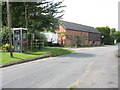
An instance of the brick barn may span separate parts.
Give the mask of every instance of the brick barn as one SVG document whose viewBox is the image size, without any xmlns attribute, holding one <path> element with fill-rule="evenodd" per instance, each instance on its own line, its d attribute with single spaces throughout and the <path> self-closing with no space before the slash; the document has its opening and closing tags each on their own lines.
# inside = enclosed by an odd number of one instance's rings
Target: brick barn
<svg viewBox="0 0 120 90">
<path fill-rule="evenodd" d="M 65 21 L 60 21 L 59 30 L 54 31 L 57 33 L 58 33 L 59 37 L 58 40 L 59 44 L 64 45 L 76 45 L 77 41 L 77 37 L 81 36 L 82 38 L 83 36 L 83 43 L 86 44 L 100 44 L 100 40 L 101 36 L 100 32 L 93 27 L 88 26 L 74 23 Z"/>
</svg>

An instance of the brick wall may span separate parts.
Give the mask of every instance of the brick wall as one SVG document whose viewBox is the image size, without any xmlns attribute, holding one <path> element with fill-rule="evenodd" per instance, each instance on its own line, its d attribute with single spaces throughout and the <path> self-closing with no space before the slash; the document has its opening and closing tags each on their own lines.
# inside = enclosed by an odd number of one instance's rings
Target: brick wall
<svg viewBox="0 0 120 90">
<path fill-rule="evenodd" d="M 89 41 L 89 44 L 94 44 L 98 45 L 102 43 L 99 41 Z"/>
<path fill-rule="evenodd" d="M 60 29 L 55 31 L 57 34 L 58 32 L 59 37 L 58 40 L 59 44 L 68 45 L 75 45 L 77 40 L 76 37 L 77 36 L 83 36 L 84 40 L 84 44 L 93 44 L 93 41 L 89 41 L 89 33 L 88 32 L 84 32 L 73 30 L 67 30 L 63 28 L 65 27 L 61 26 L 60 25 Z M 68 35 L 67 36 L 62 34 L 59 34 L 59 32 L 64 32 Z M 94 44 L 100 44 L 100 41 L 95 41 Z M 73 38 L 68 38 L 69 36 Z M 62 37 L 61 38 L 61 36 L 62 36 Z"/>
<path fill-rule="evenodd" d="M 58 43 L 62 45 L 66 44 L 65 43 L 66 36 L 62 34 L 59 33 L 62 32 L 66 32 L 66 31 L 63 26 L 59 26 L 59 30 L 55 30 L 56 34 L 57 32 L 59 37 L 58 39 Z"/>
<path fill-rule="evenodd" d="M 88 32 L 82 32 L 74 30 L 66 30 L 66 32 L 68 36 L 72 36 L 74 38 L 72 39 L 71 40 L 71 44 L 74 45 L 75 45 L 77 40 L 76 37 L 77 36 L 83 36 L 84 40 L 84 43 L 87 44 L 89 43 L 88 38 Z M 67 38 L 67 40 L 68 40 L 68 39 Z M 70 41 L 69 40 L 69 42 L 70 42 Z M 67 42 L 67 44 L 68 44 L 68 43 Z"/>
</svg>

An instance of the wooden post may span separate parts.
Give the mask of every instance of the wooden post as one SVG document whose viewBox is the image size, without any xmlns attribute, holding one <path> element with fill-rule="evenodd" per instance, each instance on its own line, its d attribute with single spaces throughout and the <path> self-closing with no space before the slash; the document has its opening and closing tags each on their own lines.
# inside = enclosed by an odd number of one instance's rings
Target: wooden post
<svg viewBox="0 0 120 90">
<path fill-rule="evenodd" d="M 10 14 L 9 1 L 7 0 L 6 4 L 7 2 L 7 11 L 8 23 L 8 29 L 9 37 L 10 49 L 10 56 L 13 57 L 12 48 L 12 44 L 11 31 L 11 20 L 10 22 L 11 18 L 10 20 Z"/>
</svg>

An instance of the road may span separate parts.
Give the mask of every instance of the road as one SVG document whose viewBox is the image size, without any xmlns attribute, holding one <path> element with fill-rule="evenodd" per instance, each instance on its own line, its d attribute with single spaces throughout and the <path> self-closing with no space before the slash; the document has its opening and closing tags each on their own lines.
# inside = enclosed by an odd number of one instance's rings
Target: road
<svg viewBox="0 0 120 90">
<path fill-rule="evenodd" d="M 117 52 L 117 46 L 106 46 L 102 47 L 86 48 L 81 48 L 73 49 L 77 52 L 57 57 L 52 57 L 40 60 L 30 62 L 22 64 L 12 66 L 1 69 L 2 71 L 2 87 L 5 88 L 68 88 L 74 85 L 78 87 L 79 88 L 117 88 L 118 86 L 118 60 L 116 56 Z"/>
</svg>

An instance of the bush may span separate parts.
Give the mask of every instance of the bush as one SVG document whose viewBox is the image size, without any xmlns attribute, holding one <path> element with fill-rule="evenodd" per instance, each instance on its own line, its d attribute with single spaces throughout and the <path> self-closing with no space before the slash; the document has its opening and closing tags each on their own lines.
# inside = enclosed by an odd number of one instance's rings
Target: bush
<svg viewBox="0 0 120 90">
<path fill-rule="evenodd" d="M 84 44 L 84 40 L 83 36 L 78 36 L 77 39 L 77 46 L 82 46 Z"/>
<path fill-rule="evenodd" d="M 10 44 L 6 44 L 4 45 L 3 45 L 1 49 L 4 51 L 6 51 L 10 52 Z M 12 45 L 12 50 L 14 50 L 14 47 Z"/>
<path fill-rule="evenodd" d="M 6 44 L 9 43 L 9 39 L 7 38 L 9 38 L 8 33 L 8 28 L 6 27 L 1 27 L 0 25 L 0 37 L 2 40 L 2 44 Z"/>
<path fill-rule="evenodd" d="M 117 41 L 118 42 L 120 42 L 120 31 L 115 31 L 117 32 L 113 32 L 115 33 L 113 34 L 115 38 Z"/>
<path fill-rule="evenodd" d="M 112 35 L 110 35 L 105 38 L 104 39 L 104 44 L 107 45 L 113 45 L 114 43 L 114 39 Z"/>
</svg>

